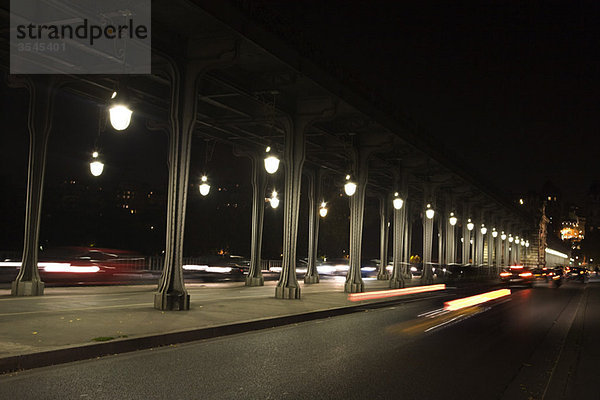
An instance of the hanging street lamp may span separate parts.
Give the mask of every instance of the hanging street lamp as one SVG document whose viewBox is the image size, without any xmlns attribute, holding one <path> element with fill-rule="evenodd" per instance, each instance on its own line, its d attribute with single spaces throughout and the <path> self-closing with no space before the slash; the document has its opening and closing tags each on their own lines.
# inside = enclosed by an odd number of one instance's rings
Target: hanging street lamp
<svg viewBox="0 0 600 400">
<path fill-rule="evenodd" d="M 427 204 L 427 208 L 425 212 L 426 216 L 428 219 L 432 219 L 434 217 L 435 211 L 432 209 L 430 204 Z"/>
<path fill-rule="evenodd" d="M 266 153 L 264 160 L 265 169 L 269 174 L 273 174 L 277 172 L 279 167 L 280 161 L 278 157 L 273 153 L 271 153 L 272 148 L 269 145 L 266 149 L 265 153 Z"/>
<path fill-rule="evenodd" d="M 111 99 L 111 104 L 109 110 L 109 115 L 111 124 L 115 130 L 120 131 L 127 129 L 130 124 L 131 120 L 132 112 L 128 106 L 125 101 L 124 96 L 119 96 L 118 92 L 113 92 Z"/>
<path fill-rule="evenodd" d="M 401 209 L 403 205 L 403 199 L 399 197 L 399 193 L 397 192 L 395 192 L 393 202 L 393 207 L 397 210 Z"/>
<path fill-rule="evenodd" d="M 346 182 L 344 186 L 344 190 L 346 194 L 346 195 L 351 196 L 355 194 L 357 186 L 349 173 L 347 176 L 346 174 Z"/>
<path fill-rule="evenodd" d="M 324 218 L 325 217 L 327 216 L 328 210 L 326 206 L 326 202 L 323 201 L 320 206 L 319 212 L 320 216 Z"/>
<path fill-rule="evenodd" d="M 203 175 L 201 178 L 201 182 L 202 182 L 199 186 L 199 190 L 201 195 L 203 196 L 207 196 L 209 194 L 210 188 L 210 184 L 208 184 L 208 180 L 206 175 Z"/>
<path fill-rule="evenodd" d="M 104 165 L 104 164 L 99 158 L 99 153 L 95 150 L 92 154 L 92 160 L 91 160 L 89 165 L 91 174 L 96 177 L 101 175 L 103 171 Z"/>
<path fill-rule="evenodd" d="M 455 226 L 458 220 L 454 213 L 452 212 L 450 213 L 449 222 L 451 226 Z"/>
<path fill-rule="evenodd" d="M 278 206 L 280 201 L 277 196 L 278 196 L 277 192 L 274 190 L 270 199 L 269 200 L 270 206 L 274 209 L 276 209 Z"/>
</svg>

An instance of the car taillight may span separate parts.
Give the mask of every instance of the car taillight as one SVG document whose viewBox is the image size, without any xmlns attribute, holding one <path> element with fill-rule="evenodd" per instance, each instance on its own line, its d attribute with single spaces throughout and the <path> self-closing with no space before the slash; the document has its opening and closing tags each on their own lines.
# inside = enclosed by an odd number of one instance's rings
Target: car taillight
<svg viewBox="0 0 600 400">
<path fill-rule="evenodd" d="M 499 276 L 503 277 L 507 277 L 513 275 L 509 272 L 503 272 L 499 274 L 501 275 Z"/>
<path fill-rule="evenodd" d="M 522 277 L 528 277 L 532 276 L 532 273 L 530 272 L 522 272 L 524 273 L 520 273 L 519 276 Z"/>
</svg>

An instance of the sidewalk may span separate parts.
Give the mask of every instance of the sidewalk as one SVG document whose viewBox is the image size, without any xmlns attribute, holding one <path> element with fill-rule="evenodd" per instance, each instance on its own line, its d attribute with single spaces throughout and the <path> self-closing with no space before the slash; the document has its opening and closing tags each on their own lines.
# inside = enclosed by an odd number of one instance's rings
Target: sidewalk
<svg viewBox="0 0 600 400">
<path fill-rule="evenodd" d="M 242 282 L 228 283 L 199 283 L 186 285 L 191 298 L 191 310 L 159 312 L 153 308 L 153 295 L 156 285 L 47 288 L 43 297 L 10 297 L 10 290 L 0 290 L 0 373 L 43 366 L 154 347 L 249 331 L 353 312 L 366 304 L 396 302 L 397 298 L 351 302 L 343 291 L 344 278 L 335 280 L 325 280 L 315 285 L 302 285 L 302 296 L 301 300 L 283 300 L 274 298 L 275 281 L 268 282 L 262 287 L 245 287 Z M 366 291 L 388 289 L 388 282 L 365 279 Z M 411 285 L 419 285 L 419 280 L 414 280 Z M 404 296 L 410 299 L 421 295 Z"/>
</svg>

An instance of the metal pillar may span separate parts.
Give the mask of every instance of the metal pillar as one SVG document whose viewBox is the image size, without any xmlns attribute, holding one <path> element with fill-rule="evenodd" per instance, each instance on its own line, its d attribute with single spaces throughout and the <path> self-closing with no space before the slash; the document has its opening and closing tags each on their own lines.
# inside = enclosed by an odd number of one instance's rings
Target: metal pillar
<svg viewBox="0 0 600 400">
<path fill-rule="evenodd" d="M 350 197 L 350 247 L 349 252 L 350 258 L 349 263 L 349 267 L 344 288 L 347 293 L 364 292 L 364 284 L 361 275 L 361 253 L 363 228 L 364 210 L 366 187 L 368 176 L 368 159 L 369 153 L 363 148 L 354 149 L 354 170 L 357 176 L 357 186 L 355 194 Z"/>
<path fill-rule="evenodd" d="M 495 258 L 494 256 L 495 261 L 495 265 L 497 269 L 498 270 L 502 268 L 502 248 L 501 231 L 498 226 L 497 230 L 498 230 L 498 235 L 495 239 Z"/>
<path fill-rule="evenodd" d="M 469 264 L 470 258 L 470 248 L 471 250 L 470 241 L 470 232 L 467 227 L 468 219 L 467 214 L 468 216 L 468 209 L 465 205 L 463 216 L 462 233 L 463 237 L 462 250 L 462 265 L 465 266 Z"/>
<path fill-rule="evenodd" d="M 408 204 L 406 198 L 404 198 L 404 204 L 402 208 L 393 210 L 394 225 L 393 226 L 393 269 L 389 284 L 390 288 L 401 288 L 405 287 L 405 282 L 406 264 L 404 263 L 404 259 L 409 252 L 406 248 L 406 244 L 408 241 L 406 237 L 407 229 L 406 217 Z"/>
<path fill-rule="evenodd" d="M 311 98 L 305 101 L 299 98 L 296 102 L 296 110 L 295 114 L 282 119 L 284 126 L 284 152 L 285 186 L 283 202 L 284 206 L 283 249 L 282 269 L 279 280 L 275 289 L 275 297 L 281 299 L 301 299 L 301 290 L 296 275 L 298 224 L 302 172 L 305 159 L 305 130 L 316 119 L 330 117 L 336 110 L 330 98 L 315 99 Z"/>
<path fill-rule="evenodd" d="M 308 178 L 309 219 L 309 233 L 308 256 L 308 260 L 307 271 L 304 277 L 304 282 L 307 284 L 319 283 L 319 277 L 316 265 L 317 252 L 318 246 L 319 220 L 319 214 L 318 209 L 320 205 L 321 193 L 321 179 L 322 173 L 320 168 L 316 172 L 310 171 L 306 174 Z"/>
<path fill-rule="evenodd" d="M 389 204 L 390 200 L 388 196 L 384 194 L 379 196 L 380 204 L 379 212 L 380 210 L 380 263 L 377 276 L 377 280 L 386 280 L 390 279 L 390 275 L 387 270 L 388 258 L 389 229 L 390 222 L 389 221 Z"/>
<path fill-rule="evenodd" d="M 477 224 L 475 224 L 475 245 L 474 243 L 475 249 L 475 256 L 476 260 L 474 260 L 477 267 L 483 267 L 483 248 L 484 248 L 483 244 L 484 236 L 481 232 L 481 227 L 483 219 L 484 218 L 480 218 Z"/>
<path fill-rule="evenodd" d="M 433 277 L 431 261 L 432 257 L 433 225 L 434 223 L 433 219 L 428 219 L 423 211 L 423 270 L 421 278 L 421 284 L 429 284 L 433 283 Z"/>
<path fill-rule="evenodd" d="M 509 252 L 509 246 L 510 244 L 508 240 L 508 233 L 506 239 L 502 241 L 503 243 L 503 262 L 504 266 L 508 266 L 510 265 Z"/>
<path fill-rule="evenodd" d="M 186 208 L 188 189 L 190 154 L 197 113 L 198 83 L 200 77 L 207 69 L 231 64 L 235 59 L 238 51 L 236 40 L 223 39 L 220 46 L 213 40 L 208 48 L 215 49 L 215 53 L 210 55 L 206 54 L 201 60 L 196 60 L 181 62 L 170 60 L 166 73 L 171 81 L 171 92 L 169 121 L 171 126 L 169 140 L 168 168 L 169 172 L 167 208 L 165 257 L 163 274 L 158 289 L 154 294 L 154 308 L 161 310 L 190 310 L 190 297 L 185 288 L 182 267 Z M 190 44 L 191 49 L 199 43 Z"/>
<path fill-rule="evenodd" d="M 266 179 L 266 175 L 263 165 L 263 159 L 257 153 L 251 154 L 252 170 L 252 186 L 253 190 L 252 205 L 251 257 L 248 275 L 245 280 L 245 286 L 264 286 L 264 278 L 262 274 L 261 263 L 262 242 L 263 232 L 264 218 Z"/>
<path fill-rule="evenodd" d="M 20 84 L 29 90 L 30 97 L 29 102 L 28 123 L 29 139 L 29 157 L 28 170 L 24 244 L 22 258 L 22 265 L 16 279 L 12 282 L 11 295 L 16 296 L 34 296 L 43 295 L 44 285 L 40 277 L 37 262 L 38 264 L 39 237 L 46 156 L 48 138 L 51 130 L 53 105 L 58 83 L 53 77 L 43 76 L 33 77 Z"/>
<path fill-rule="evenodd" d="M 445 240 L 446 252 L 445 261 L 447 265 L 455 264 L 456 260 L 456 251 L 455 226 L 451 225 L 449 221 L 449 215 L 444 215 L 446 228 L 445 231 Z"/>
<path fill-rule="evenodd" d="M 421 213 L 423 225 L 423 266 L 421 278 L 421 284 L 429 284 L 433 283 L 432 259 L 434 224 L 435 212 L 434 214 L 434 218 L 429 219 L 426 215 L 427 206 L 431 204 L 431 208 L 435 211 L 434 190 L 432 183 L 427 182 L 424 186 L 423 204 L 422 206 Z"/>
<path fill-rule="evenodd" d="M 182 265 L 184 230 L 187 196 L 191 145 L 197 111 L 197 83 L 201 68 L 199 64 L 189 63 L 178 68 L 174 67 L 172 71 L 170 123 L 171 121 L 171 131 L 169 137 L 169 153 L 168 160 L 169 174 L 165 255 L 163 275 L 157 291 L 154 295 L 154 308 L 161 310 L 189 310 L 190 304 L 190 297 L 185 288 Z"/>
<path fill-rule="evenodd" d="M 275 289 L 275 297 L 282 299 L 301 299 L 301 290 L 296 277 L 296 258 L 298 223 L 302 170 L 305 158 L 305 132 L 306 124 L 303 119 L 293 119 L 285 130 L 285 150 L 284 154 L 285 166 L 285 188 L 283 201 L 284 205 L 283 252 L 282 269 L 280 278 Z"/>
<path fill-rule="evenodd" d="M 440 209 L 440 213 L 438 214 L 437 223 L 438 250 L 438 268 L 442 268 L 442 265 L 445 265 L 446 263 L 444 259 L 444 244 L 445 246 L 444 240 L 445 238 L 443 230 L 443 222 L 442 217 L 444 214 Z"/>
<path fill-rule="evenodd" d="M 401 272 L 404 277 L 412 278 L 412 271 L 409 270 L 410 264 L 410 260 L 412 249 L 412 213 L 411 215 L 412 210 L 411 207 L 408 203 L 405 207 L 405 219 L 404 226 L 405 224 L 404 233 L 404 239 L 403 262 Z"/>
</svg>

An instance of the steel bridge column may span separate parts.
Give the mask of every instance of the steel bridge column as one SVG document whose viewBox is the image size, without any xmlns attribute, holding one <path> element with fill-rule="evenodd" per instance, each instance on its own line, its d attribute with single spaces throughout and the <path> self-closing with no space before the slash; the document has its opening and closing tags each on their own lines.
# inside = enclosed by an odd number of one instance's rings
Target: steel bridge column
<svg viewBox="0 0 600 400">
<path fill-rule="evenodd" d="M 390 275 L 387 270 L 388 257 L 389 235 L 389 204 L 390 198 L 386 195 L 382 195 L 379 197 L 380 203 L 379 212 L 380 210 L 380 263 L 377 276 L 377 280 L 386 280 L 390 279 Z"/>
<path fill-rule="evenodd" d="M 349 293 L 364 292 L 364 284 L 361 275 L 361 254 L 363 227 L 365 198 L 368 175 L 368 161 L 369 151 L 359 148 L 355 149 L 354 170 L 357 176 L 357 186 L 356 193 L 350 197 L 350 263 L 345 284 L 345 292 Z"/>
<path fill-rule="evenodd" d="M 481 225 L 483 224 L 483 220 L 482 215 L 477 224 L 476 223 L 474 228 L 475 232 L 474 236 L 475 238 L 475 252 L 476 258 L 475 263 L 478 267 L 482 267 L 483 263 L 483 244 L 484 236 L 481 232 Z"/>
<path fill-rule="evenodd" d="M 409 252 L 406 248 L 406 244 L 410 241 L 407 240 L 407 225 L 406 220 L 408 203 L 407 205 L 407 200 L 404 196 L 404 204 L 402 208 L 393 210 L 394 223 L 393 228 L 393 269 L 389 284 L 390 288 L 401 288 L 405 287 L 405 282 L 406 264 L 404 260 Z"/>
<path fill-rule="evenodd" d="M 171 79 L 170 120 L 169 152 L 168 159 L 169 178 L 167 190 L 168 195 L 167 208 L 165 256 L 163 274 L 157 291 L 154 295 L 154 308 L 161 310 L 190 310 L 190 297 L 185 288 L 183 277 L 183 244 L 184 240 L 186 207 L 188 191 L 190 153 L 197 114 L 198 84 L 201 76 L 209 69 L 232 64 L 237 54 L 236 41 L 224 39 L 220 46 L 213 46 L 215 53 L 203 59 L 180 62 L 170 60 L 167 73 Z"/>
<path fill-rule="evenodd" d="M 44 285 L 40 277 L 38 267 L 39 236 L 45 168 L 48 138 L 51 130 L 54 100 L 57 89 L 57 82 L 53 77 L 43 75 L 30 78 L 17 84 L 27 88 L 30 94 L 28 116 L 29 146 L 29 157 L 28 170 L 24 244 L 22 258 L 22 265 L 16 279 L 12 283 L 11 292 L 12 296 L 34 296 L 43 295 Z"/>
<path fill-rule="evenodd" d="M 245 286 L 264 286 L 264 278 L 262 274 L 261 261 L 262 243 L 264 219 L 264 203 L 266 184 L 266 177 L 263 165 L 263 158 L 254 152 L 251 156 L 252 168 L 252 187 L 253 191 L 252 204 L 252 218 L 251 255 L 249 271 L 245 281 Z"/>
<path fill-rule="evenodd" d="M 318 247 L 319 219 L 319 214 L 318 209 L 320 205 L 321 191 L 321 179 L 322 173 L 320 168 L 315 172 L 311 171 L 306 174 L 308 178 L 309 219 L 309 233 L 308 256 L 308 260 L 307 271 L 304 277 L 305 284 L 319 283 L 319 277 L 316 265 L 317 251 Z"/>
<path fill-rule="evenodd" d="M 451 225 L 449 221 L 449 214 L 444 216 L 445 220 L 446 229 L 445 230 L 446 259 L 445 261 L 447 265 L 454 264 L 456 260 L 455 226 Z"/>
<path fill-rule="evenodd" d="M 283 252 L 282 269 L 280 277 L 275 290 L 275 297 L 282 299 L 301 299 L 301 290 L 296 277 L 296 255 L 297 243 L 299 210 L 302 170 L 305 158 L 305 130 L 307 123 L 304 118 L 295 118 L 285 130 L 285 189 L 283 201 L 284 205 Z"/>
<path fill-rule="evenodd" d="M 462 220 L 463 218 L 462 231 L 463 238 L 462 249 L 462 265 L 464 266 L 469 264 L 470 256 L 470 251 L 471 247 L 470 242 L 470 232 L 467 227 L 469 211 L 468 206 L 465 205 L 463 208 L 463 213 Z"/>
<path fill-rule="evenodd" d="M 426 214 L 427 204 L 431 204 L 431 206 L 435 211 L 435 203 L 433 200 L 432 189 L 430 185 L 426 184 L 424 195 L 424 201 L 421 212 L 423 223 L 423 270 L 421 278 L 421 284 L 429 284 L 433 283 L 432 260 L 433 234 L 435 213 L 433 218 L 427 218 Z"/>
<path fill-rule="evenodd" d="M 412 209 L 409 203 L 405 205 L 404 224 L 404 233 L 403 231 L 404 239 L 403 264 L 401 270 L 401 275 L 412 278 L 412 273 L 409 269 L 410 265 L 410 260 L 412 248 L 411 249 L 412 243 Z"/>
<path fill-rule="evenodd" d="M 443 217 L 445 214 L 445 209 L 441 207 L 439 211 L 436 211 L 437 217 L 437 226 L 438 248 L 438 269 L 445 265 L 444 254 L 445 256 L 444 249 L 444 240 L 445 238 L 443 229 L 444 225 L 443 221 Z"/>
</svg>

